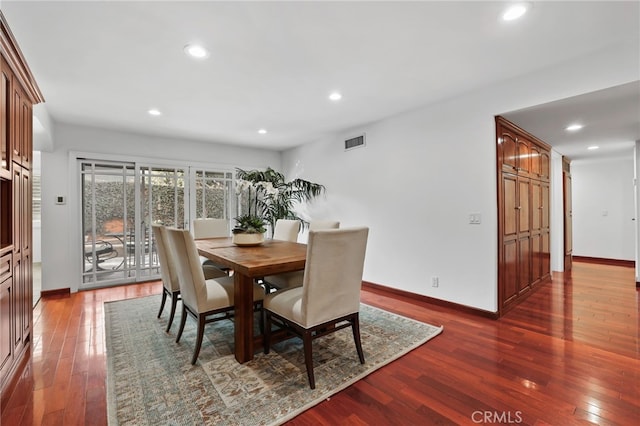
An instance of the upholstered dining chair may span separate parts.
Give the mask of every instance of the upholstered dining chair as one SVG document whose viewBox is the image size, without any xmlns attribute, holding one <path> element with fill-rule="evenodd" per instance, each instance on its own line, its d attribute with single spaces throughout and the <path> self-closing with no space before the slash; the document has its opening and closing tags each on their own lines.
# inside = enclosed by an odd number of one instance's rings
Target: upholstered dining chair
<svg viewBox="0 0 640 426">
<path fill-rule="evenodd" d="M 209 218 L 199 218 L 193 220 L 193 233 L 194 239 L 218 238 L 223 237 L 229 237 L 230 233 L 229 226 L 229 222 L 227 219 Z M 203 257 L 199 257 L 203 266 L 208 265 L 223 271 L 228 275 L 230 270 L 228 267 L 216 263 Z"/>
<path fill-rule="evenodd" d="M 275 224 L 273 235 L 273 239 L 276 240 L 295 242 L 297 241 L 298 234 L 300 230 L 300 221 L 296 220 L 284 219 L 278 219 Z"/>
<path fill-rule="evenodd" d="M 307 249 L 303 286 L 275 292 L 265 296 L 264 303 L 265 324 L 264 341 L 264 353 L 269 354 L 271 342 L 271 328 L 274 324 L 301 337 L 303 341 L 305 361 L 310 388 L 315 390 L 315 383 L 312 354 L 312 340 L 347 327 L 351 327 L 358 356 L 361 363 L 365 362 L 360 337 L 359 321 L 360 293 L 365 254 L 368 235 L 368 227 L 310 231 Z"/>
<path fill-rule="evenodd" d="M 263 277 L 263 283 L 266 294 L 270 293 L 274 289 L 279 290 L 289 288 L 298 287 L 302 285 L 304 275 L 303 271 L 295 271 L 293 272 L 285 273 Z M 339 228 L 340 222 L 338 221 L 311 221 L 309 225 L 309 231 L 328 229 L 335 229 Z"/>
<path fill-rule="evenodd" d="M 178 281 L 177 272 L 174 264 L 168 252 L 167 232 L 165 227 L 160 225 L 152 225 L 152 231 L 155 238 L 160 266 L 160 270 L 163 287 L 162 299 L 160 309 L 157 317 L 160 318 L 168 296 L 171 298 L 171 305 L 170 314 L 166 330 L 169 333 L 174 317 L 177 304 L 180 297 L 180 289 Z"/>
<path fill-rule="evenodd" d="M 174 318 L 178 300 L 180 300 L 180 290 L 175 262 L 175 260 L 168 248 L 167 233 L 165 226 L 157 225 L 152 225 L 152 231 L 155 237 L 156 245 L 160 267 L 161 278 L 163 285 L 163 290 L 161 304 L 157 317 L 160 318 L 166 303 L 167 297 L 171 297 L 171 306 L 169 319 L 167 325 L 166 332 L 169 332 Z M 227 276 L 226 273 L 213 266 L 207 265 L 202 265 L 203 272 L 206 279 L 212 279 Z"/>
<path fill-rule="evenodd" d="M 230 317 L 234 307 L 234 279 L 227 276 L 213 280 L 205 280 L 194 239 L 189 231 L 171 228 L 167 229 L 170 249 L 176 259 L 176 266 L 183 306 L 179 330 L 176 339 L 176 343 L 180 341 L 185 326 L 187 315 L 193 316 L 197 323 L 197 334 L 194 351 L 191 361 L 192 365 L 196 363 L 202 344 L 205 324 Z M 253 294 L 254 298 L 254 305 L 257 309 L 261 308 L 264 292 L 261 286 L 254 284 Z"/>
</svg>

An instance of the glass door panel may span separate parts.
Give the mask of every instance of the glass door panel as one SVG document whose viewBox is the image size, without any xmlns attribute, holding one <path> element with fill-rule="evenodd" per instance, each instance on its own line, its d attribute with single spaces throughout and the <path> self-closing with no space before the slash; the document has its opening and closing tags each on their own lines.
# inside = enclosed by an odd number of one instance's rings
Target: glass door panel
<svg viewBox="0 0 640 426">
<path fill-rule="evenodd" d="M 233 189 L 233 174 L 228 172 L 197 170 L 194 172 L 195 178 L 195 218 L 208 218 L 229 219 L 231 208 Z"/>
<path fill-rule="evenodd" d="M 173 227 L 184 228 L 186 213 L 185 182 L 188 182 L 186 169 L 146 166 L 141 166 L 139 170 L 140 192 L 140 220 L 137 226 L 135 245 L 137 254 L 136 261 L 139 277 L 147 278 L 159 276 L 159 266 L 157 252 L 151 226 L 157 224 Z"/>
<path fill-rule="evenodd" d="M 136 277 L 127 248 L 127 244 L 131 227 L 135 220 L 135 205 L 134 201 L 135 171 L 133 164 L 101 163 L 82 161 L 80 166 L 82 199 L 82 251 L 83 255 L 82 286 L 87 287 L 132 281 Z"/>
</svg>

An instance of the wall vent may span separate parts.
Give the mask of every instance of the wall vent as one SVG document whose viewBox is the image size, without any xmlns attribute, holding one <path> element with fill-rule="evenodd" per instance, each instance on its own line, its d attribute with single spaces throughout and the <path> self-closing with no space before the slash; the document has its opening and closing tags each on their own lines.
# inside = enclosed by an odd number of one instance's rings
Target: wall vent
<svg viewBox="0 0 640 426">
<path fill-rule="evenodd" d="M 364 134 L 345 140 L 344 147 L 345 145 L 345 151 L 364 146 L 365 144 L 365 134 Z"/>
</svg>

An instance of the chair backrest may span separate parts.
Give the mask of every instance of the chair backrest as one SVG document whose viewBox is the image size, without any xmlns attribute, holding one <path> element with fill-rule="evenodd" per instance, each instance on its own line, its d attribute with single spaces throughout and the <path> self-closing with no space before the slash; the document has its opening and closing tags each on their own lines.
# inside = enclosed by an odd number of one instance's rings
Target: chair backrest
<svg viewBox="0 0 640 426">
<path fill-rule="evenodd" d="M 319 221 L 311 221 L 309 225 L 309 231 L 315 230 L 332 229 L 338 229 L 341 222 L 337 221 L 325 221 L 321 220 Z"/>
<path fill-rule="evenodd" d="M 160 269 L 163 286 L 172 292 L 180 290 L 174 256 L 169 250 L 169 246 L 167 240 L 167 231 L 165 227 L 160 225 L 152 225 L 152 229 L 155 239 L 160 266 Z"/>
<path fill-rule="evenodd" d="M 282 219 L 278 219 L 276 222 L 273 237 L 274 240 L 280 240 L 284 241 L 297 242 L 297 239 L 300 228 L 300 223 L 298 220 Z"/>
<path fill-rule="evenodd" d="M 229 221 L 226 219 L 202 218 L 193 220 L 193 234 L 195 239 L 226 237 L 230 236 L 229 225 Z"/>
<path fill-rule="evenodd" d="M 175 262 L 180 289 L 182 299 L 185 304 L 198 312 L 201 312 L 199 300 L 206 300 L 207 294 L 205 278 L 193 237 L 189 231 L 180 229 L 171 228 L 167 228 L 167 237 L 176 260 Z"/>
<path fill-rule="evenodd" d="M 307 249 L 307 255 L 303 283 L 303 292 L 301 305 L 302 325 L 308 328 L 342 316 L 358 312 L 360 304 L 360 293 L 368 233 L 368 227 L 350 228 L 310 231 Z"/>
</svg>

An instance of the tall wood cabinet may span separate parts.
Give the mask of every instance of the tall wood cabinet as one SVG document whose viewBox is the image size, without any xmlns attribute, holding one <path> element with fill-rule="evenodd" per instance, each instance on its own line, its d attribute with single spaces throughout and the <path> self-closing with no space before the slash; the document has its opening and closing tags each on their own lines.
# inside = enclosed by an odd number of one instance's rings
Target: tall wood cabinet
<svg viewBox="0 0 640 426">
<path fill-rule="evenodd" d="M 499 316 L 528 296 L 532 289 L 550 278 L 550 252 L 549 203 L 550 146 L 501 117 L 496 117 L 497 150 L 498 202 L 499 219 L 498 230 L 499 247 L 498 266 L 498 286 Z"/>
<path fill-rule="evenodd" d="M 30 357 L 32 337 L 32 213 L 31 209 L 32 197 L 31 167 L 32 163 L 32 106 L 44 100 L 3 16 L 0 11 L 0 200 L 0 389 L 1 393 L 0 408 L 4 408 L 15 380 Z"/>
</svg>

